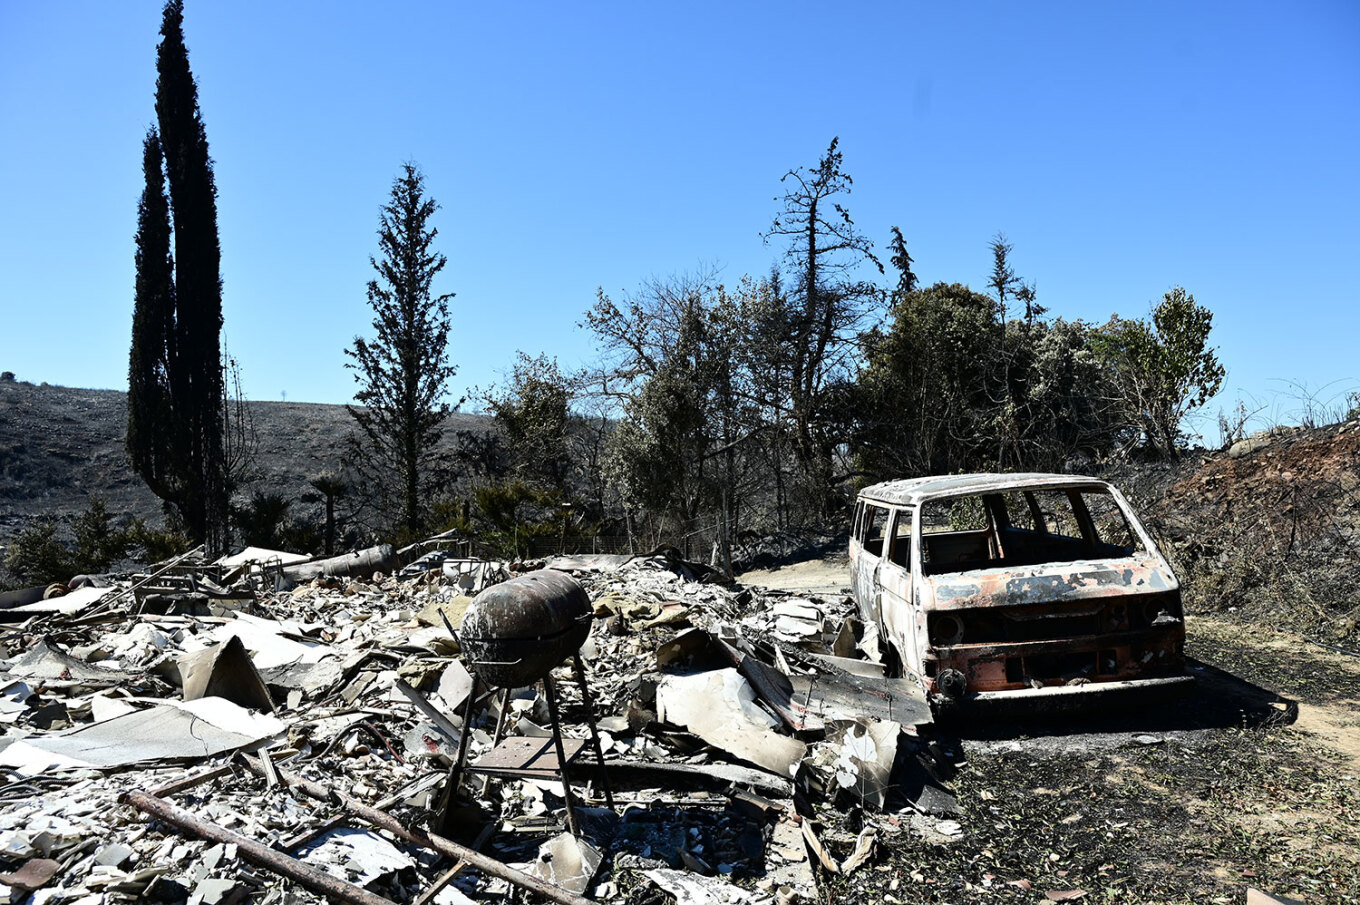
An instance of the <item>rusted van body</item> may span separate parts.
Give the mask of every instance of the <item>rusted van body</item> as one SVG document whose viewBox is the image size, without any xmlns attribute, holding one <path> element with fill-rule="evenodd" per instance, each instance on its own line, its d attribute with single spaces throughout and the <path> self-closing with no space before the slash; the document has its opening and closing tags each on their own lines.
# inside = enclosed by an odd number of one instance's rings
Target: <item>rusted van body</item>
<svg viewBox="0 0 1360 905">
<path fill-rule="evenodd" d="M 1028 703 L 1057 710 L 1121 696 L 1185 691 L 1190 685 L 1183 656 L 1185 629 L 1178 578 L 1122 495 L 1107 482 L 1081 476 L 1040 474 L 972 474 L 890 481 L 865 488 L 857 500 L 849 548 L 855 600 L 866 623 L 876 628 L 886 656 L 919 681 L 935 706 L 946 708 Z"/>
</svg>

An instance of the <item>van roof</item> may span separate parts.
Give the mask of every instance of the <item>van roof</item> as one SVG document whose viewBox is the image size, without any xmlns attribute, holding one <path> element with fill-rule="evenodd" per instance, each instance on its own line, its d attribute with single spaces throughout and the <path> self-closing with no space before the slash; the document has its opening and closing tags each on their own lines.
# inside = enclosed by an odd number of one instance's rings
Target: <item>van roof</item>
<svg viewBox="0 0 1360 905">
<path fill-rule="evenodd" d="M 1013 490 L 1064 487 L 1107 488 L 1109 483 L 1093 477 L 1067 474 L 1029 473 L 976 473 L 970 474 L 929 476 L 884 482 L 870 486 L 860 492 L 859 498 L 894 505 L 913 505 L 927 499 Z"/>
</svg>

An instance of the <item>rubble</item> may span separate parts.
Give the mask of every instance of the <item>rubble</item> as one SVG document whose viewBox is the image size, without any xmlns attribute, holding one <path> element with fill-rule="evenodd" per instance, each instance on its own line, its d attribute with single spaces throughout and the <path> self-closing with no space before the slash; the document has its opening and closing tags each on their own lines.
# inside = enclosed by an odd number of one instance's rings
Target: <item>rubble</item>
<svg viewBox="0 0 1360 905">
<path fill-rule="evenodd" d="M 555 683 L 558 701 L 530 689 L 488 690 L 458 643 L 462 619 L 475 595 L 527 568 L 428 553 L 401 569 L 390 548 L 374 549 L 308 563 L 285 551 L 250 550 L 210 565 L 191 555 L 151 573 L 8 608 L 0 672 L 0 763 L 10 776 L 0 810 L 0 878 L 15 902 L 35 888 L 50 902 L 239 901 L 465 902 L 502 896 L 513 886 L 558 902 L 626 900 L 649 885 L 684 903 L 814 901 L 819 871 L 848 875 L 873 863 L 881 834 L 901 832 L 919 808 L 913 796 L 948 795 L 929 766 L 929 710 L 919 692 L 869 659 L 850 602 L 744 588 L 670 554 L 559 557 L 547 563 L 583 584 L 595 619 L 580 652 L 589 698 L 568 656 Z M 551 767 L 565 751 L 571 774 L 527 768 L 473 770 L 441 813 L 446 774 L 462 754 L 472 766 L 505 738 Z M 829 839 L 816 821 L 849 808 L 856 826 Z M 550 708 L 559 707 L 564 745 L 553 751 Z M 586 711 L 593 704 L 601 761 L 596 763 Z M 580 812 L 576 835 L 566 831 L 569 794 Z"/>
</svg>

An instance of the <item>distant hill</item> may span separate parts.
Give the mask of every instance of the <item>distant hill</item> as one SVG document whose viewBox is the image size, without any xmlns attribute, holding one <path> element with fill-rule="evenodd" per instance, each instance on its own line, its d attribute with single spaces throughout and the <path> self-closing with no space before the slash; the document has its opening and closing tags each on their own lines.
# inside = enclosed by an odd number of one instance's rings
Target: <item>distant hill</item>
<svg viewBox="0 0 1360 905">
<path fill-rule="evenodd" d="M 0 544 L 38 515 L 71 516 L 85 509 L 91 496 L 102 496 L 113 514 L 141 516 L 157 524 L 162 506 L 131 469 L 124 448 L 126 425 L 126 392 L 72 388 L 0 380 Z M 260 477 L 247 488 L 297 497 L 308 491 L 307 481 L 322 470 L 340 468 L 344 440 L 354 424 L 343 405 L 290 402 L 249 402 L 258 441 L 256 469 Z M 491 428 L 490 417 L 456 413 L 447 422 L 446 443 L 457 430 L 485 431 Z"/>
</svg>

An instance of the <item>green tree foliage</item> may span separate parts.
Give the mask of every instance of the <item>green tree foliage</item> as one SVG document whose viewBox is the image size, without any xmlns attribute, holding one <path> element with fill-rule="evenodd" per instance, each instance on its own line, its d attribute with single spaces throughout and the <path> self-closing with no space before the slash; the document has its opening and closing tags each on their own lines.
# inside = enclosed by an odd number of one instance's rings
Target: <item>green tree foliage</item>
<svg viewBox="0 0 1360 905">
<path fill-rule="evenodd" d="M 280 494 L 255 491 L 247 504 L 233 508 L 233 514 L 238 533 L 243 544 L 271 549 L 279 549 L 283 543 L 283 537 L 287 524 L 292 501 Z"/>
<path fill-rule="evenodd" d="M 241 541 L 245 545 L 301 553 L 313 553 L 322 551 L 326 536 L 322 528 L 306 518 L 297 518 L 292 515 L 293 500 L 281 494 L 264 492 L 256 490 L 244 504 L 233 506 L 233 521 Z M 308 495 L 303 497 L 303 502 L 317 502 L 318 498 Z M 330 524 L 332 550 L 334 546 L 333 520 Z"/>
<path fill-rule="evenodd" d="M 37 519 L 13 538 L 6 551 L 4 566 L 21 586 L 45 585 L 54 582 L 66 582 L 78 574 L 103 572 L 127 555 L 137 541 L 132 529 L 138 528 L 138 522 L 127 528 L 117 527 L 103 500 L 97 497 L 92 499 L 86 509 L 69 522 L 70 534 L 74 541 L 74 546 L 63 543 L 60 537 L 62 527 L 55 518 L 45 517 Z"/>
<path fill-rule="evenodd" d="M 988 245 L 993 257 L 993 268 L 987 286 L 992 289 L 998 309 L 1000 321 L 1004 323 L 1008 318 L 1008 299 L 1013 296 L 1020 282 L 1008 259 L 1013 248 L 1002 233 L 997 233 Z"/>
<path fill-rule="evenodd" d="M 223 437 L 223 381 L 220 343 L 222 291 L 214 173 L 182 31 L 183 0 L 171 0 L 165 5 L 157 58 L 156 124 L 145 139 L 143 161 L 145 187 L 139 207 L 136 247 L 136 292 L 130 357 L 128 447 L 133 466 L 157 495 L 175 507 L 191 534 L 215 549 L 225 546 L 228 512 Z"/>
<path fill-rule="evenodd" d="M 564 532 L 566 512 L 561 494 L 554 490 L 533 487 L 519 479 L 479 486 L 473 491 L 473 501 L 479 516 L 476 534 L 479 541 L 506 556 L 521 557 L 530 555 L 532 542 L 555 537 Z"/>
<path fill-rule="evenodd" d="M 856 441 L 861 470 L 876 478 L 997 469 L 997 449 L 1005 444 L 1007 468 L 1057 470 L 1075 456 L 1098 457 L 1113 448 L 1118 430 L 1110 406 L 1112 390 L 1108 374 L 1091 348 L 1091 331 L 1084 324 L 1062 320 L 1002 323 L 997 300 L 957 284 L 938 284 L 903 296 L 895 306 L 889 327 L 866 336 L 866 364 L 857 387 L 860 423 Z"/>
<path fill-rule="evenodd" d="M 844 170 L 836 137 L 814 169 L 792 169 L 781 178 L 788 191 L 778 200 L 783 206 L 764 238 L 787 242 L 785 259 L 794 281 L 784 300 L 782 328 L 790 379 L 785 389 L 792 445 L 806 490 L 812 490 L 811 506 L 820 515 L 831 502 L 824 494 L 832 482 L 832 451 L 840 441 L 839 431 L 827 424 L 826 391 L 829 385 L 851 378 L 858 349 L 855 342 L 869 314 L 883 298 L 878 286 L 857 277 L 865 264 L 884 272 L 873 252 L 873 243 L 859 232 L 840 198 L 850 193 L 854 181 Z"/>
<path fill-rule="evenodd" d="M 168 370 L 172 361 L 175 338 L 175 303 L 173 261 L 170 249 L 169 203 L 165 193 L 162 154 L 157 130 L 153 127 L 145 137 L 143 161 L 145 186 L 139 205 L 135 255 L 136 281 L 129 377 L 127 448 L 134 469 L 159 498 L 171 500 L 180 479 L 179 463 L 174 455 L 174 436 Z"/>
<path fill-rule="evenodd" d="M 658 517 L 671 526 L 688 527 L 701 516 L 719 526 L 721 547 L 736 529 L 754 468 L 756 440 L 765 427 L 759 420 L 753 389 L 751 328 L 762 289 L 746 279 L 732 293 L 705 275 L 652 282 L 619 305 L 602 293 L 586 319 L 606 354 L 607 368 L 599 380 L 623 401 L 621 416 L 608 440 L 604 471 L 630 512 Z"/>
<path fill-rule="evenodd" d="M 997 361 L 1001 337 L 993 300 L 960 284 L 939 283 L 898 298 L 888 330 L 866 337 L 866 365 L 859 381 L 861 424 L 857 442 L 861 469 L 873 477 L 906 476 L 959 471 L 964 462 L 978 462 L 994 450 L 990 421 L 993 394 L 999 392 L 999 374 L 988 364 Z"/>
<path fill-rule="evenodd" d="M 96 498 L 91 500 L 86 510 L 74 519 L 71 526 L 75 544 L 74 556 L 76 565 L 81 572 L 102 572 L 127 555 L 135 541 L 126 529 L 121 529 L 114 525 L 113 518 L 102 498 Z"/>
<path fill-rule="evenodd" d="M 1208 342 L 1213 315 L 1181 287 L 1174 287 L 1153 310 L 1150 321 L 1114 317 L 1095 335 L 1095 349 L 1115 376 L 1124 423 L 1129 433 L 1144 444 L 1149 453 L 1164 458 L 1175 458 L 1182 443 L 1182 424 L 1187 414 L 1204 404 L 1220 390 L 1226 372 Z"/>
<path fill-rule="evenodd" d="M 911 270 L 914 260 L 909 253 L 906 246 L 906 241 L 899 227 L 891 227 L 892 238 L 890 244 L 890 262 L 898 273 L 898 281 L 892 292 L 892 298 L 897 299 L 917 289 L 919 285 L 918 276 Z"/>
<path fill-rule="evenodd" d="M 554 360 L 545 355 L 532 358 L 520 352 L 506 387 L 487 391 L 483 398 L 502 433 L 512 472 L 516 478 L 565 493 L 571 462 L 570 436 L 572 388 Z"/>
<path fill-rule="evenodd" d="M 41 517 L 13 537 L 6 550 L 5 567 L 18 581 L 20 586 L 33 586 L 67 581 L 77 572 L 70 550 L 57 538 L 58 526 L 56 520 L 50 517 Z"/>
<path fill-rule="evenodd" d="M 607 471 L 617 478 L 623 498 L 633 506 L 649 512 L 672 514 L 684 523 L 697 518 L 703 508 L 712 506 L 716 478 L 709 454 L 717 440 L 707 420 L 706 361 L 698 357 L 702 353 L 697 349 L 689 355 L 682 355 L 664 363 L 625 407 L 625 415 L 611 439 Z M 687 344 L 694 342 L 695 325 L 689 326 Z"/>
<path fill-rule="evenodd" d="M 349 411 L 360 431 L 351 437 L 349 461 L 361 479 L 357 484 L 370 493 L 383 527 L 415 536 L 423 527 L 438 477 L 436 447 L 451 408 L 446 399 L 456 369 L 449 359 L 449 301 L 454 294 L 433 294 L 432 283 L 448 261 L 432 249 L 438 231 L 429 223 L 439 204 L 426 195 L 423 175 L 415 164 L 407 163 L 394 181 L 388 203 L 381 208 L 378 234 L 381 259 L 369 258 L 378 278 L 368 282 L 368 301 L 374 312 L 372 340 L 357 336 L 347 353 L 359 387 Z"/>
<path fill-rule="evenodd" d="M 134 548 L 140 548 L 139 559 L 148 564 L 160 563 L 187 552 L 195 546 L 189 538 L 174 528 L 156 529 L 150 528 L 142 519 L 133 519 L 127 530 L 128 536 Z"/>
</svg>

